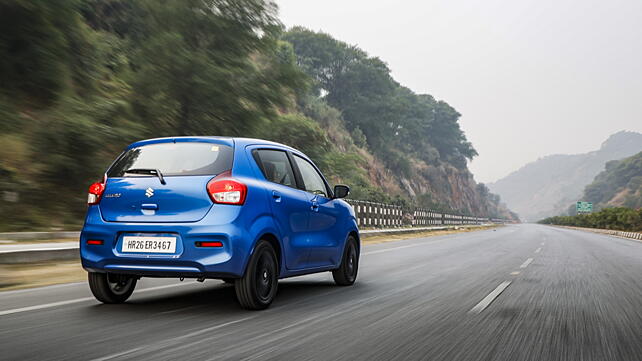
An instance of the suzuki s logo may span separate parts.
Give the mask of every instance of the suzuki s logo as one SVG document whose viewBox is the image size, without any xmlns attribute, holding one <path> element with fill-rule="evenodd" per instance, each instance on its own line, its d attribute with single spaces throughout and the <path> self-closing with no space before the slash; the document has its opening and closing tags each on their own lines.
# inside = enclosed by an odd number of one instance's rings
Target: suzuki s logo
<svg viewBox="0 0 642 361">
<path fill-rule="evenodd" d="M 153 190 L 150 186 L 150 188 L 147 188 L 145 194 L 148 198 L 152 197 L 154 194 L 154 188 Z"/>
</svg>

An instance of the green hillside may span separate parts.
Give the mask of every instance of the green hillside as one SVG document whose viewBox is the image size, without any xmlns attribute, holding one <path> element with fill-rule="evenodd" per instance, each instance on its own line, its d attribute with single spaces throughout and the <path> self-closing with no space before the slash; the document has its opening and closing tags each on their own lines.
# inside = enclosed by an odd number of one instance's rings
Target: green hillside
<svg viewBox="0 0 642 361">
<path fill-rule="evenodd" d="M 557 216 L 544 219 L 539 223 L 596 228 L 611 229 L 626 231 L 642 231 L 642 152 L 633 156 L 620 160 L 611 161 L 606 163 L 605 170 L 598 174 L 592 183 L 585 187 L 581 200 L 593 202 L 595 212 L 587 215 L 575 215 L 575 205 L 569 207 L 570 216 Z"/>
<path fill-rule="evenodd" d="M 483 184 L 475 184 L 466 163 L 477 154 L 458 125 L 459 113 L 448 104 L 425 94 L 416 94 L 394 81 L 385 62 L 328 35 L 297 28 L 285 32 L 273 3 L 260 0 L 221 1 L 179 0 L 74 0 L 46 1 L 8 0 L 0 3 L 0 174 L 0 230 L 77 227 L 82 220 L 87 185 L 102 178 L 103 171 L 127 143 L 143 138 L 177 135 L 215 135 L 257 137 L 286 143 L 307 153 L 333 181 L 350 184 L 353 198 L 458 211 L 480 216 L 511 217 L 509 213 Z"/>
<path fill-rule="evenodd" d="M 642 207 L 642 152 L 633 156 L 620 160 L 606 163 L 605 170 L 596 176 L 593 182 L 586 187 L 584 191 L 583 200 L 593 202 L 598 209 L 613 206 L 619 206 L 631 208 L 638 208 Z"/>
<path fill-rule="evenodd" d="M 526 165 L 507 176 L 489 185 L 491 191 L 500 195 L 509 207 L 520 215 L 525 220 L 532 221 L 551 216 L 565 213 L 570 205 L 582 198 L 582 192 L 604 168 L 607 162 L 632 156 L 642 150 L 642 134 L 628 131 L 621 131 L 609 136 L 597 150 L 580 154 L 560 154 L 543 157 Z"/>
</svg>

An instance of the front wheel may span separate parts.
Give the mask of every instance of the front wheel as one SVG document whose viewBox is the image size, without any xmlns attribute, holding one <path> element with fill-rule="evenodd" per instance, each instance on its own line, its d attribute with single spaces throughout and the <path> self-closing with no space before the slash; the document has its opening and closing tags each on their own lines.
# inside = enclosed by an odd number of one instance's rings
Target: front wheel
<svg viewBox="0 0 642 361">
<path fill-rule="evenodd" d="M 359 252 L 356 239 L 351 235 L 346 242 L 344 253 L 339 268 L 333 271 L 332 274 L 336 284 L 342 286 L 348 286 L 354 284 L 357 276 L 359 259 Z"/>
<path fill-rule="evenodd" d="M 246 271 L 243 277 L 235 280 L 235 289 L 237 298 L 241 306 L 246 309 L 255 310 L 265 309 L 271 304 L 277 292 L 278 280 L 278 264 L 276 254 L 272 246 L 267 241 L 260 241 L 257 246 L 250 260 Z"/>
<path fill-rule="evenodd" d="M 136 278 L 131 276 L 118 274 L 101 273 L 93 272 L 88 272 L 88 280 L 90 288 L 94 296 L 98 301 L 109 304 L 120 303 L 125 302 L 130 297 L 134 290 L 137 282 Z"/>
</svg>

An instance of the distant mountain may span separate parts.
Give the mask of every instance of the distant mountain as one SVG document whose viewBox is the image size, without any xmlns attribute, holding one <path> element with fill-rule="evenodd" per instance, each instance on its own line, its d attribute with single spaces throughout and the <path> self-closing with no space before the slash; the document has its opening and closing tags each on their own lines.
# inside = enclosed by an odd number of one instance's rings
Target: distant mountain
<svg viewBox="0 0 642 361">
<path fill-rule="evenodd" d="M 642 207 L 642 152 L 633 156 L 617 161 L 611 161 L 606 163 L 605 170 L 598 174 L 593 182 L 586 187 L 582 198 L 587 201 L 593 202 L 596 209 L 608 207 L 621 207 L 638 208 Z"/>
<path fill-rule="evenodd" d="M 601 146 L 599 150 L 583 154 L 567 155 L 552 155 L 541 158 L 527 165 L 496 182 L 487 185 L 492 192 L 500 195 L 509 208 L 519 214 L 522 220 L 535 221 L 547 217 L 561 214 L 567 212 L 568 206 L 581 198 L 584 187 L 591 183 L 597 174 L 601 172 L 608 161 L 617 160 L 634 155 L 642 150 L 642 133 L 622 131 L 610 136 Z"/>
</svg>

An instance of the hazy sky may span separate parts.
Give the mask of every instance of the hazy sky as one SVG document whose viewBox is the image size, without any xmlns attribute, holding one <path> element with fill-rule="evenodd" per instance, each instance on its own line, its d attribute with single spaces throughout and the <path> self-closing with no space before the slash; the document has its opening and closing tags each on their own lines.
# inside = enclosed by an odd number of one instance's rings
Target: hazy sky
<svg viewBox="0 0 642 361">
<path fill-rule="evenodd" d="M 488 182 L 493 181 L 544 155 L 559 153 L 580 153 L 596 149 L 607 136 L 619 130 L 642 131 L 642 0 L 575 0 L 445 0 L 439 1 L 417 0 L 410 1 L 342 0 L 277 0 L 281 20 L 288 26 L 299 25 L 326 32 L 347 43 L 354 44 L 387 62 L 396 80 L 419 93 L 428 93 L 451 104 L 462 114 L 461 125 L 480 155 L 469 165 L 477 181 Z"/>
</svg>

